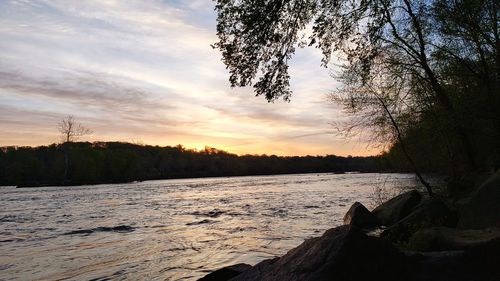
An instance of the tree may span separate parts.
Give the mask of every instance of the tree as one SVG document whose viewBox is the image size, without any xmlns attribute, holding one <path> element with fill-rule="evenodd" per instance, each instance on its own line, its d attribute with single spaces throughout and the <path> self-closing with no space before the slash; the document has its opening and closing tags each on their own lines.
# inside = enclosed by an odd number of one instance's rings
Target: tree
<svg viewBox="0 0 500 281">
<path fill-rule="evenodd" d="M 75 119 L 72 115 L 68 115 L 68 116 L 64 118 L 57 124 L 57 128 L 61 135 L 61 140 L 63 144 L 62 146 L 64 151 L 64 175 L 63 182 L 64 184 L 68 183 L 69 179 L 68 177 L 70 161 L 69 157 L 70 143 L 78 140 L 81 136 L 92 134 L 92 130 L 91 130 L 75 120 Z"/>
<path fill-rule="evenodd" d="M 404 77 L 404 81 L 399 86 L 406 99 L 393 102 L 407 102 L 397 107 L 418 120 L 424 116 L 433 116 L 437 119 L 435 131 L 447 132 L 448 143 L 460 142 L 460 152 L 456 154 L 465 156 L 463 162 L 471 169 L 477 169 L 477 153 L 481 148 L 470 129 L 482 121 L 495 124 L 494 134 L 500 137 L 500 101 L 498 89 L 500 73 L 498 14 L 498 0 L 459 0 L 455 1 L 437 0 L 289 0 L 270 1 L 262 0 L 217 0 L 216 8 L 218 15 L 217 34 L 220 40 L 213 46 L 222 52 L 222 59 L 229 71 L 231 86 L 253 86 L 257 95 L 264 95 L 269 102 L 279 98 L 289 100 L 292 94 L 289 88 L 288 61 L 293 55 L 297 46 L 314 46 L 323 52 L 322 65 L 327 66 L 334 53 L 344 64 L 340 72 L 350 76 L 346 82 L 360 93 L 377 76 L 380 69 L 390 73 L 381 79 L 387 79 L 395 76 Z M 488 110 L 488 121 L 475 119 L 476 123 L 471 125 L 471 115 L 462 102 L 470 98 L 470 92 L 489 97 L 491 104 Z M 464 79 L 474 79 L 476 87 L 472 90 L 463 84 Z M 370 102 L 363 104 L 365 100 L 351 99 L 361 106 L 373 106 Z M 377 113 L 384 114 L 387 110 L 379 101 Z M 353 91 L 346 91 L 343 97 L 348 100 Z M 500 151 L 500 144 L 496 141 L 496 154 Z M 486 85 L 486 90 L 482 91 L 479 85 Z"/>
<path fill-rule="evenodd" d="M 78 123 L 72 115 L 68 115 L 68 116 L 64 118 L 57 124 L 57 128 L 61 135 L 61 142 L 66 143 L 77 141 L 81 137 L 85 135 L 89 135 L 94 132 L 80 123 Z"/>
<path fill-rule="evenodd" d="M 433 191 L 431 186 L 423 177 L 418 166 L 409 152 L 405 140 L 405 131 L 412 127 L 412 122 L 418 114 L 415 111 L 415 106 L 409 98 L 405 87 L 411 77 L 408 73 L 401 69 L 387 68 L 378 63 L 376 73 L 361 83 L 354 82 L 350 79 L 356 80 L 357 73 L 353 72 L 355 70 L 346 71 L 339 79 L 344 82 L 342 87 L 335 93 L 331 95 L 334 101 L 344 106 L 344 111 L 350 114 L 352 118 L 344 127 L 343 134 L 348 135 L 352 135 L 359 134 L 360 130 L 367 129 L 370 131 L 372 141 L 378 143 L 399 143 L 401 149 L 408 162 L 412 168 L 420 182 L 424 185 L 429 195 L 433 197 Z"/>
</svg>

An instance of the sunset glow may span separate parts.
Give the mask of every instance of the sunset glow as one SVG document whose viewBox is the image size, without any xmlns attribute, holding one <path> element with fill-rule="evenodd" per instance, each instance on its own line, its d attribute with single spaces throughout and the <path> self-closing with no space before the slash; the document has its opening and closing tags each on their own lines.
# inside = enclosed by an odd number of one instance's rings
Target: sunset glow
<svg viewBox="0 0 500 281">
<path fill-rule="evenodd" d="M 82 140 L 97 141 L 123 141 L 157 145 L 183 145 L 189 148 L 215 147 L 239 154 L 314 155 L 364 155 L 377 154 L 379 150 L 370 148 L 361 140 L 346 140 L 336 135 L 332 122 L 345 118 L 337 107 L 327 100 L 327 94 L 338 86 L 330 75 L 333 70 L 320 67 L 321 55 L 317 49 L 299 49 L 291 64 L 292 102 L 267 103 L 263 97 L 255 97 L 251 88 L 233 89 L 229 87 L 228 76 L 218 51 L 209 46 L 217 40 L 215 33 L 216 18 L 212 2 L 207 0 L 187 1 L 0 1 L 0 146 L 15 145 L 42 145 L 58 142 L 57 121 L 70 114 L 95 132 Z"/>
</svg>

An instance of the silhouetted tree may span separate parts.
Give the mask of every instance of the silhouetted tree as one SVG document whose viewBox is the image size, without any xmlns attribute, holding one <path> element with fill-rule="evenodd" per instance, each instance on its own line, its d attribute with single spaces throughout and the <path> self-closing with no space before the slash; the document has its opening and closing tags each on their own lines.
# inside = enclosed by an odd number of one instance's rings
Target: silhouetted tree
<svg viewBox="0 0 500 281">
<path fill-rule="evenodd" d="M 429 195 L 433 195 L 432 187 L 423 177 L 418 166 L 407 148 L 405 137 L 405 132 L 411 128 L 415 119 L 418 119 L 418 114 L 415 113 L 416 107 L 412 100 L 408 99 L 407 80 L 411 79 L 411 75 L 402 70 L 398 70 L 380 65 L 375 65 L 372 67 L 377 68 L 376 74 L 372 75 L 361 83 L 352 81 L 352 76 L 356 80 L 357 73 L 352 73 L 357 69 L 353 69 L 344 72 L 340 79 L 344 82 L 342 87 L 335 93 L 331 95 L 333 100 L 343 106 L 345 111 L 351 115 L 351 120 L 344 124 L 342 133 L 345 135 L 356 135 L 368 128 L 372 142 L 385 144 L 390 143 L 399 143 L 402 152 L 404 156 L 420 181 L 426 188 Z"/>
<path fill-rule="evenodd" d="M 349 80 L 343 81 L 361 90 L 383 69 L 387 72 L 386 79 L 396 76 L 405 77 L 405 82 L 400 85 L 406 99 L 393 102 L 410 102 L 410 106 L 397 105 L 417 121 L 424 118 L 435 118 L 435 126 L 427 128 L 443 134 L 451 148 L 456 150 L 455 139 L 460 145 L 455 155 L 464 155 L 463 162 L 471 169 L 478 168 L 477 157 L 484 143 L 479 144 L 474 127 L 488 128 L 495 136 L 500 136 L 500 96 L 499 91 L 500 69 L 498 16 L 499 4 L 498 0 L 460 0 L 456 1 L 436 0 L 366 0 L 361 1 L 321 0 L 282 0 L 274 1 L 258 0 L 217 0 L 216 9 L 218 13 L 217 33 L 219 40 L 214 46 L 222 52 L 222 59 L 230 73 L 229 80 L 232 86 L 253 86 L 257 95 L 264 95 L 269 102 L 279 98 L 290 99 L 288 64 L 297 46 L 315 46 L 323 52 L 323 65 L 327 67 L 333 54 L 343 62 L 342 73 L 350 75 Z M 473 113 L 487 113 L 482 120 L 474 119 L 468 106 L 470 101 L 478 102 Z M 487 147 L 496 147 L 497 162 L 500 142 L 491 141 Z M 384 115 L 385 109 L 379 102 L 378 112 Z M 490 102 L 480 101 L 484 95 Z M 474 81 L 469 85 L 464 85 L 465 81 Z M 491 129 L 484 122 L 493 124 Z M 469 93 L 474 93 L 479 97 L 472 97 Z"/>
<path fill-rule="evenodd" d="M 57 128 L 61 135 L 61 142 L 66 143 L 77 141 L 81 137 L 85 135 L 89 135 L 93 133 L 93 131 L 83 125 L 75 120 L 74 116 L 70 115 L 64 118 L 57 124 Z"/>
<path fill-rule="evenodd" d="M 72 115 L 68 115 L 68 116 L 64 118 L 57 124 L 57 128 L 61 135 L 61 139 L 64 152 L 64 180 L 63 178 L 64 183 L 68 183 L 69 161 L 69 157 L 70 143 L 78 140 L 81 136 L 92 134 L 91 130 L 75 120 L 75 119 Z"/>
</svg>

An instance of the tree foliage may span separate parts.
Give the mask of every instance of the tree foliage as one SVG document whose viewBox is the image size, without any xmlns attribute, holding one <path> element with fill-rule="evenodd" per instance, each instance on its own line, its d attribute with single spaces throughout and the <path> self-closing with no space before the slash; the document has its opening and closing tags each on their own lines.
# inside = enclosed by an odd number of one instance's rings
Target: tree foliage
<svg viewBox="0 0 500 281">
<path fill-rule="evenodd" d="M 356 116 L 354 123 L 370 128 L 375 138 L 382 139 L 391 145 L 406 138 L 409 131 L 430 130 L 444 138 L 439 144 L 447 147 L 454 166 L 460 166 L 472 169 L 500 164 L 500 142 L 496 141 L 500 134 L 500 77 L 499 2 L 495 0 L 318 0 L 217 0 L 218 23 L 217 30 L 219 40 L 214 46 L 222 51 L 223 60 L 230 72 L 231 86 L 253 86 L 257 95 L 264 95 L 269 102 L 279 98 L 290 99 L 288 63 L 296 47 L 307 46 L 319 48 L 323 54 L 322 64 L 327 67 L 333 56 L 342 62 L 339 77 L 345 86 L 335 93 L 335 100 L 343 104 L 347 112 Z M 482 158 L 486 151 L 495 156 L 493 160 Z M 402 139 L 395 138 L 399 129 Z"/>
</svg>

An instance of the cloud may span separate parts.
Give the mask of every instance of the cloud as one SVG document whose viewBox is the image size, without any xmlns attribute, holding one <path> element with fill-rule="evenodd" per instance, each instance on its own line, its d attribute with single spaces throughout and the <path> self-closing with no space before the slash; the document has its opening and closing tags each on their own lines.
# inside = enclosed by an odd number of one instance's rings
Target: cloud
<svg viewBox="0 0 500 281">
<path fill-rule="evenodd" d="M 177 0 L 123 1 L 104 0 L 82 1 L 45 0 L 41 1 L 0 1 L 0 106 L 1 114 L 0 145 L 24 144 L 37 145 L 58 140 L 54 124 L 67 114 L 72 114 L 96 132 L 90 139 L 113 140 L 141 140 L 146 143 L 165 145 L 183 144 L 189 147 L 215 146 L 239 153 L 314 154 L 338 153 L 343 154 L 365 154 L 364 150 L 351 151 L 354 146 L 330 134 L 333 129 L 328 123 L 339 116 L 339 109 L 326 102 L 325 95 L 337 86 L 326 69 L 319 67 L 321 57 L 317 50 L 299 49 L 290 67 L 293 93 L 292 103 L 278 102 L 269 105 L 262 97 L 255 97 L 251 88 L 231 89 L 227 80 L 227 71 L 220 60 L 220 53 L 209 46 L 217 40 L 215 34 L 216 16 L 213 10 L 213 2 L 204 0 L 184 1 Z"/>
</svg>

